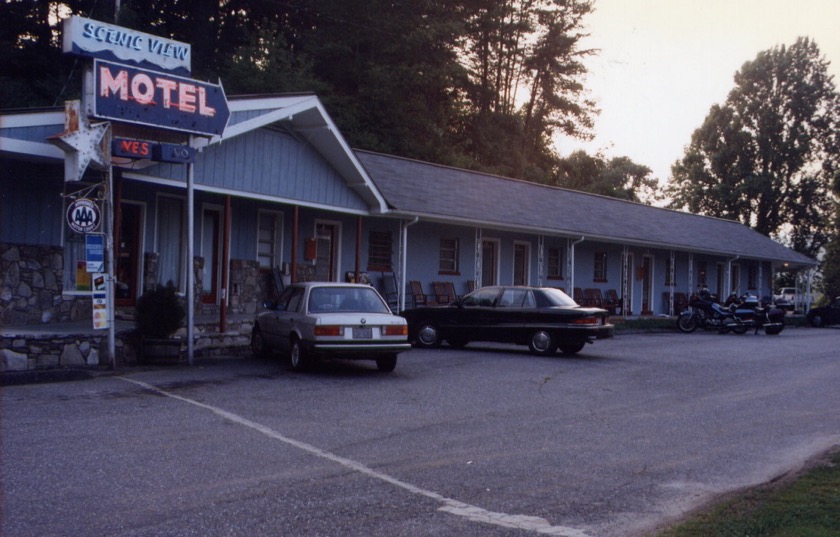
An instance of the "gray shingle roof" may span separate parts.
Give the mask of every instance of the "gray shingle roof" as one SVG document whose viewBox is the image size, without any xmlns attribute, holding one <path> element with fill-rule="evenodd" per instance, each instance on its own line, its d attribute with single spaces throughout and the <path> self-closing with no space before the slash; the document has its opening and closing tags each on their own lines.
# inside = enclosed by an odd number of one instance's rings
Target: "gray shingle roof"
<svg viewBox="0 0 840 537">
<path fill-rule="evenodd" d="M 737 222 L 702 216 L 476 172 L 358 150 L 357 156 L 395 213 L 429 220 L 479 226 L 531 231 L 535 233 L 576 237 L 584 236 L 592 240 L 765 260 L 796 265 L 816 265 L 815 261 L 776 242 Z"/>
</svg>

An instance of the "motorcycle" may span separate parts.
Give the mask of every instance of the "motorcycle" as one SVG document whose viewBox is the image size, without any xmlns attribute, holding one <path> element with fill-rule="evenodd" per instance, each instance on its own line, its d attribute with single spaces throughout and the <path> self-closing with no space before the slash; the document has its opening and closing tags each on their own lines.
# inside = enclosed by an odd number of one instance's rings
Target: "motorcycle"
<svg viewBox="0 0 840 537">
<path fill-rule="evenodd" d="M 704 288 L 697 293 L 692 294 L 689 299 L 688 308 L 681 313 L 678 320 L 678 328 L 685 333 L 691 333 L 699 327 L 708 330 L 716 329 L 721 333 L 725 333 L 731 330 L 736 333 L 745 333 L 748 328 L 736 318 L 733 311 L 719 303 L 717 296 L 712 294 L 708 289 Z"/>
<path fill-rule="evenodd" d="M 732 293 L 727 301 L 726 305 L 747 329 L 753 328 L 756 335 L 762 328 L 767 335 L 778 335 L 784 328 L 785 311 L 772 305 L 770 300 L 759 301 L 757 297 L 748 293 L 739 297 L 736 293 Z"/>
<path fill-rule="evenodd" d="M 680 316 L 678 320 L 678 328 L 685 333 L 689 333 L 701 327 L 707 330 L 717 329 L 721 334 L 732 332 L 738 334 L 744 334 L 752 327 L 756 334 L 763 329 L 767 335 L 778 335 L 783 329 L 784 311 L 767 304 L 760 304 L 758 300 L 754 295 L 746 294 L 740 297 L 735 293 L 731 294 L 724 305 L 719 304 L 717 297 L 704 288 L 697 293 L 692 295 L 689 301 L 689 306 Z"/>
</svg>

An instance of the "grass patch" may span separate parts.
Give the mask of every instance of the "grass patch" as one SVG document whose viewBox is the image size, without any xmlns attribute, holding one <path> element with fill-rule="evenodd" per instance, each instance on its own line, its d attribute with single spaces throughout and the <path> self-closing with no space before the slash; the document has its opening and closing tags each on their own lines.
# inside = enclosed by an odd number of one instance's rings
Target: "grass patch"
<svg viewBox="0 0 840 537">
<path fill-rule="evenodd" d="M 836 537 L 840 531 L 840 449 L 836 448 L 808 469 L 791 478 L 785 478 L 751 489 L 717 505 L 702 513 L 696 514 L 679 524 L 657 534 L 657 537 L 736 537 Z"/>
<path fill-rule="evenodd" d="M 654 317 L 630 319 L 623 319 L 615 317 L 611 317 L 610 322 L 614 323 L 616 331 L 628 330 L 651 329 L 677 329 L 677 322 L 675 318 L 658 318 Z"/>
</svg>

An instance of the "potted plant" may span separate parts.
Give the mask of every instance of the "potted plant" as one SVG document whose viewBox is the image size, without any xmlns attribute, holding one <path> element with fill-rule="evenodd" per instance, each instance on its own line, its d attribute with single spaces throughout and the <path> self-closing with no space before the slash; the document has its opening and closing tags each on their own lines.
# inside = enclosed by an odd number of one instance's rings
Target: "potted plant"
<svg viewBox="0 0 840 537">
<path fill-rule="evenodd" d="M 135 315 L 136 329 L 140 339 L 140 356 L 143 361 L 150 362 L 180 362 L 181 339 L 172 336 L 181 327 L 185 314 L 185 309 L 171 279 L 166 285 L 157 285 L 143 294 L 137 302 Z"/>
</svg>

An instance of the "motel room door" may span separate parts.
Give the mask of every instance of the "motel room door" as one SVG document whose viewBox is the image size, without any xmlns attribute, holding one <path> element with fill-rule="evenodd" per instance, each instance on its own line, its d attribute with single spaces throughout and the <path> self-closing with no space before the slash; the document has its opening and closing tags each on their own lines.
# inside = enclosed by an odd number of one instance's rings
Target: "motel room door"
<svg viewBox="0 0 840 537">
<path fill-rule="evenodd" d="M 488 239 L 482 241 L 481 269 L 481 287 L 488 286 L 497 285 L 498 281 L 498 270 L 499 264 L 498 253 L 500 244 L 498 240 Z"/>
<path fill-rule="evenodd" d="M 138 288 L 140 281 L 140 254 L 142 206 L 136 203 L 122 202 L 120 206 L 121 219 L 119 228 L 118 249 L 115 263 L 116 269 L 115 306 L 134 306 L 138 295 Z"/>
</svg>

